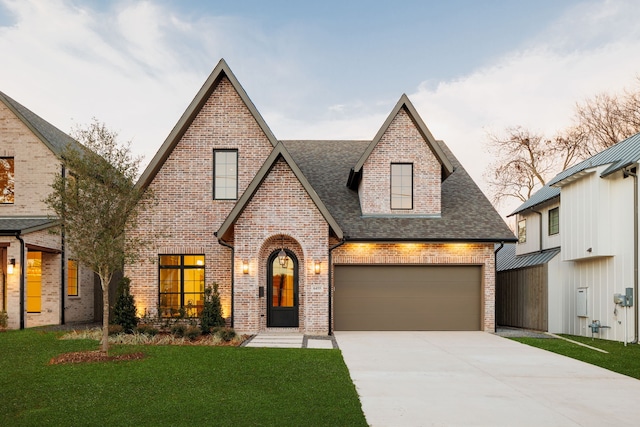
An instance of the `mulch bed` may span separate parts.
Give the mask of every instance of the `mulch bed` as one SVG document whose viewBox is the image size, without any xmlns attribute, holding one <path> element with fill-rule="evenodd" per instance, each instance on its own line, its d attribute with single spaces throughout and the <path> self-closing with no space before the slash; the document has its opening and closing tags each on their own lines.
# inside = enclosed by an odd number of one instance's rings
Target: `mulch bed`
<svg viewBox="0 0 640 427">
<path fill-rule="evenodd" d="M 53 358 L 49 361 L 49 365 L 79 363 L 107 362 L 108 361 L 123 361 L 144 359 L 143 358 L 147 356 L 141 352 L 129 353 L 117 355 L 111 355 L 99 350 L 94 351 L 74 352 L 62 354 Z"/>
</svg>

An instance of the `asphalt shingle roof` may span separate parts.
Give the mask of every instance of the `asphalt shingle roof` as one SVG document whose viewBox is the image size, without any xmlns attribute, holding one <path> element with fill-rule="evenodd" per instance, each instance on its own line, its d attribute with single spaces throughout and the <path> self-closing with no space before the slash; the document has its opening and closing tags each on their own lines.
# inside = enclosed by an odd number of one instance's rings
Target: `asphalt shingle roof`
<svg viewBox="0 0 640 427">
<path fill-rule="evenodd" d="M 56 219 L 52 219 L 45 217 L 34 218 L 14 217 L 12 218 L 0 218 L 0 233 L 14 233 L 18 232 L 22 233 L 35 231 L 51 227 L 57 223 Z"/>
<path fill-rule="evenodd" d="M 82 147 L 77 141 L 25 107 L 13 99 L 0 91 L 0 100 L 10 109 L 33 131 L 35 135 L 44 142 L 55 155 L 60 156 L 64 148 L 69 144 L 74 147 Z"/>
<path fill-rule="evenodd" d="M 371 141 L 282 141 L 294 160 L 337 222 L 349 240 L 415 240 L 448 241 L 515 241 L 514 235 L 482 192 L 453 155 L 445 144 L 438 140 L 440 146 L 455 168 L 454 172 L 442 183 L 442 210 L 440 218 L 398 217 L 362 217 L 357 191 L 351 190 L 346 186 L 349 173 Z"/>
</svg>

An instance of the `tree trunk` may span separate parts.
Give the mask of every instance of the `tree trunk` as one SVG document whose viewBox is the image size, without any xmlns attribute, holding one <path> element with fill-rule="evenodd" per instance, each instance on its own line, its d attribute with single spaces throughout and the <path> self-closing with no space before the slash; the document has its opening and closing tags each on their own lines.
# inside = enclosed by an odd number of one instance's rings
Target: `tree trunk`
<svg viewBox="0 0 640 427">
<path fill-rule="evenodd" d="M 103 333 L 101 350 L 106 353 L 108 353 L 109 345 L 108 340 L 109 318 L 109 282 L 104 279 L 100 276 L 101 285 L 103 293 Z"/>
</svg>

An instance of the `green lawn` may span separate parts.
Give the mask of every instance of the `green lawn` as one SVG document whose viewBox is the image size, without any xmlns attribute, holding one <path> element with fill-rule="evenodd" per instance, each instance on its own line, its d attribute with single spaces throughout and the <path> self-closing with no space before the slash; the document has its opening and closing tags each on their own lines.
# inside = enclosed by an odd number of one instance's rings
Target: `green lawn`
<svg viewBox="0 0 640 427">
<path fill-rule="evenodd" d="M 88 340 L 58 340 L 55 333 L 30 330 L 0 332 L 0 425 L 66 425 L 214 425 L 218 426 L 261 425 L 367 426 L 357 394 L 339 350 L 238 348 L 232 347 L 179 346 L 114 346 L 111 353 L 142 351 L 148 355 L 144 360 L 84 364 L 47 365 L 51 358 L 65 352 L 98 349 L 98 343 Z"/>
<path fill-rule="evenodd" d="M 603 353 L 580 346 L 560 339 L 538 338 L 513 338 L 514 340 L 576 359 L 595 365 L 638 379 L 640 379 L 640 345 L 632 344 L 628 344 L 625 348 L 624 343 L 612 341 L 577 336 L 563 335 L 567 338 L 607 351 L 608 354 Z"/>
</svg>

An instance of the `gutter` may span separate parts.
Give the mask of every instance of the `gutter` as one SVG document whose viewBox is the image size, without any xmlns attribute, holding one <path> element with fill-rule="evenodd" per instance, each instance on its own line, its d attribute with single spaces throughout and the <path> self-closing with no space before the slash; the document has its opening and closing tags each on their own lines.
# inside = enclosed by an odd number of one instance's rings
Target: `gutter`
<svg viewBox="0 0 640 427">
<path fill-rule="evenodd" d="M 213 233 L 217 238 L 219 244 L 228 248 L 231 250 L 231 284 L 230 288 L 231 294 L 231 304 L 230 323 L 230 327 L 233 328 L 234 326 L 234 290 L 235 256 L 235 248 L 231 245 L 224 241 L 219 237 L 217 236 L 217 232 Z"/>
<path fill-rule="evenodd" d="M 332 251 L 346 243 L 346 237 L 344 237 L 340 242 L 333 246 L 329 247 L 328 252 L 328 335 L 331 336 L 332 334 L 332 280 L 332 272 L 333 268 L 332 261 Z"/>
<path fill-rule="evenodd" d="M 63 325 L 65 324 L 65 317 L 66 285 L 65 277 L 66 271 L 66 264 L 65 231 L 64 226 L 65 225 L 61 224 L 61 270 L 60 305 L 60 324 Z M 66 169 L 63 163 L 61 167 L 61 174 L 62 178 L 66 186 Z"/>
<path fill-rule="evenodd" d="M 634 222 L 633 226 L 634 230 L 634 290 L 634 339 L 632 343 L 638 344 L 639 338 L 639 321 L 638 317 L 639 313 L 638 300 L 638 290 L 639 286 L 638 273 L 639 239 L 638 220 L 639 216 L 638 209 L 638 175 L 630 169 L 625 169 L 623 172 L 623 177 L 627 177 L 630 176 L 634 178 Z"/>
<path fill-rule="evenodd" d="M 502 241 L 497 249 L 494 250 L 494 281 L 495 279 L 494 286 L 498 285 L 497 284 L 497 254 L 504 246 L 504 241 Z M 494 298 L 494 332 L 497 332 L 497 322 L 496 320 L 497 308 L 495 304 L 495 296 Z M 496 291 L 494 288 L 494 296 Z"/>
</svg>

